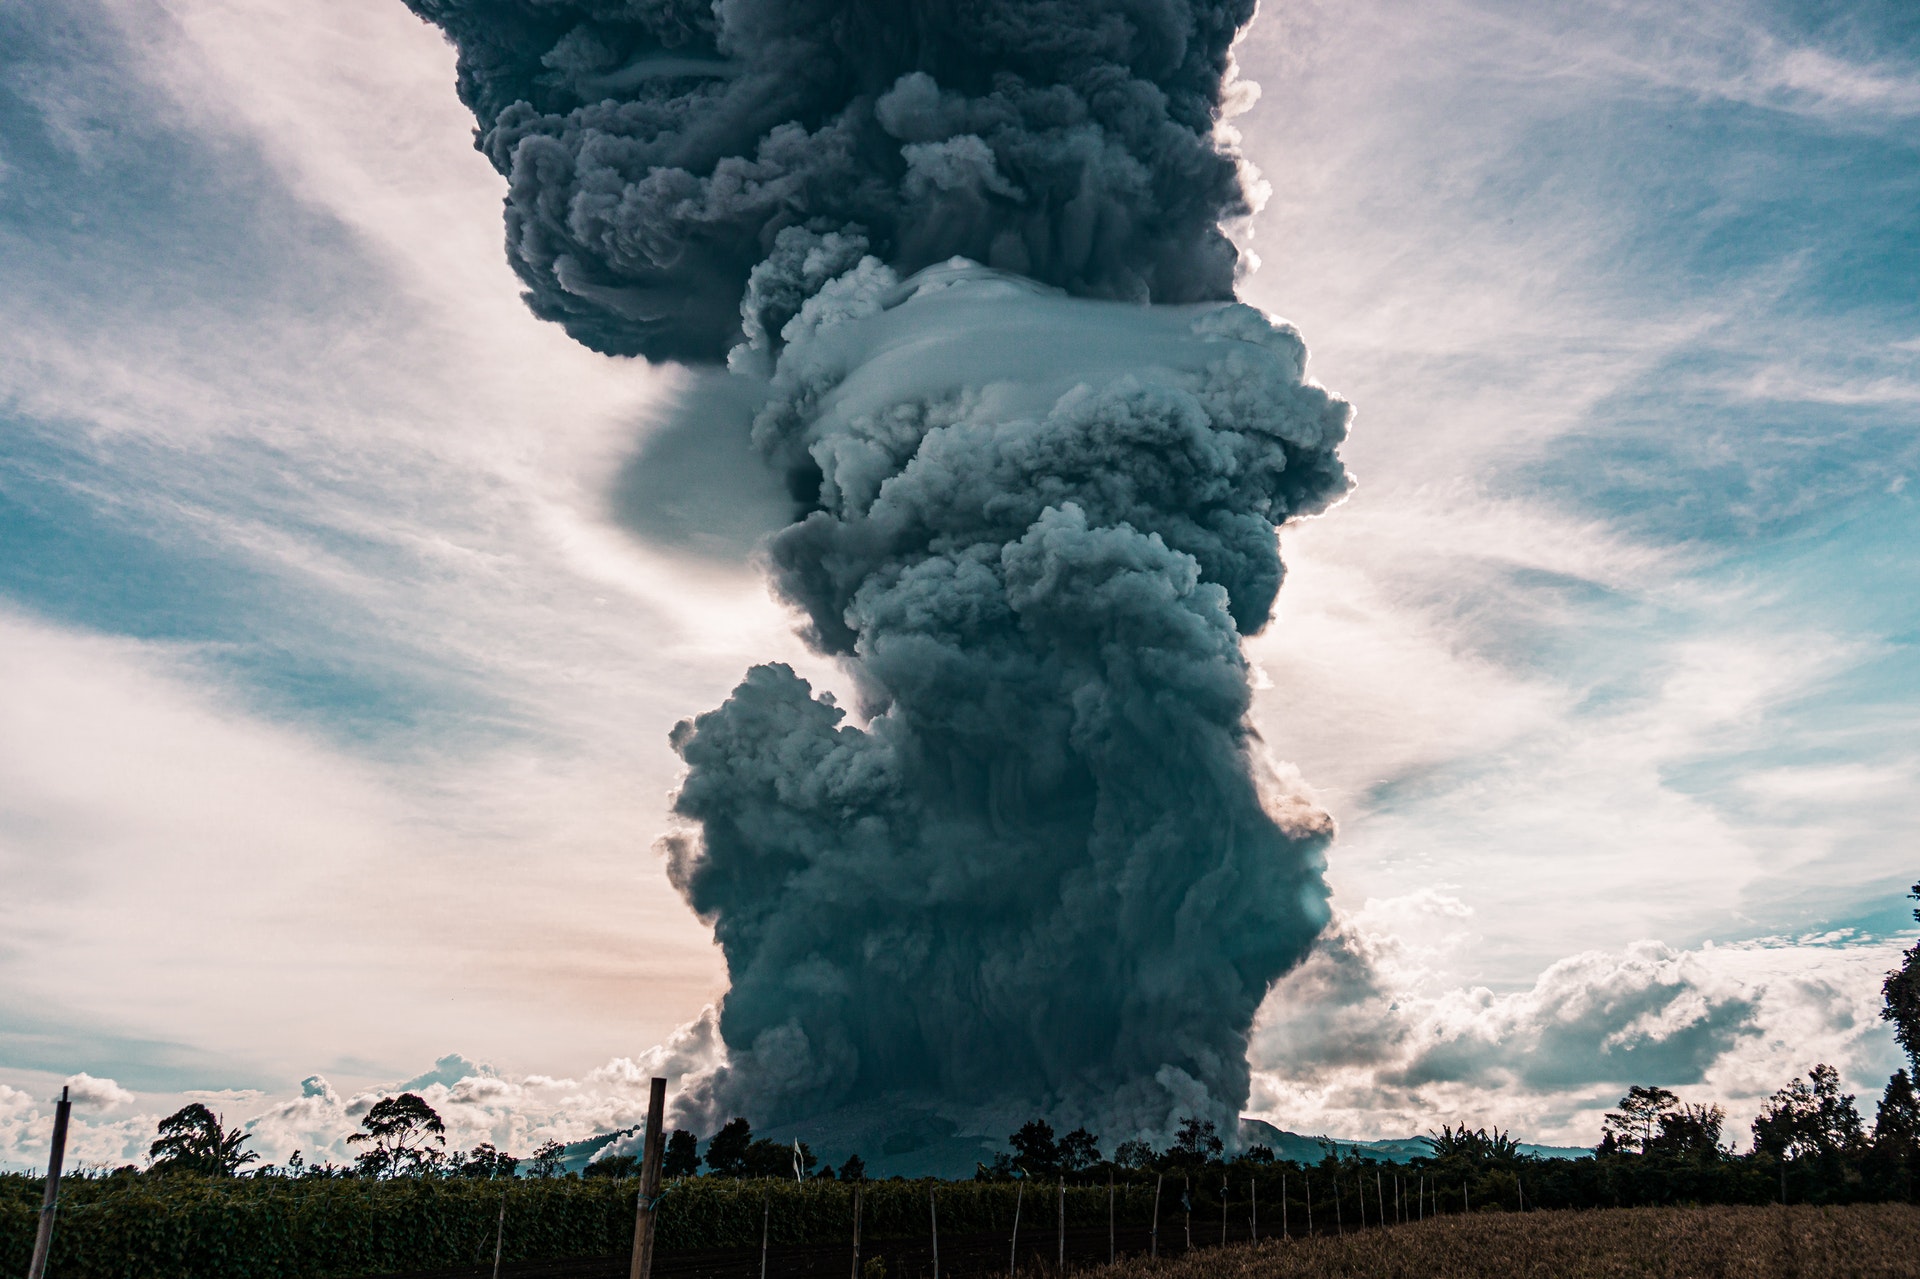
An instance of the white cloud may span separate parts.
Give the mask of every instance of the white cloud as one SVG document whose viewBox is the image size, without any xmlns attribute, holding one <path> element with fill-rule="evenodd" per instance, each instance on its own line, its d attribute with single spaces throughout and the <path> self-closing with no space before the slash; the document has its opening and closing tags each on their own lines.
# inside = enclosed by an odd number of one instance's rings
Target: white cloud
<svg viewBox="0 0 1920 1279">
<path fill-rule="evenodd" d="M 69 1098 L 74 1107 L 99 1111 L 111 1109 L 133 1102 L 134 1094 L 120 1086 L 112 1079 L 96 1078 L 84 1072 L 69 1077 L 66 1081 Z"/>
<path fill-rule="evenodd" d="M 1256 1077 L 1252 1112 L 1295 1131 L 1353 1136 L 1406 1136 L 1450 1121 L 1512 1128 L 1529 1139 L 1589 1145 L 1598 1140 L 1600 1117 L 1632 1083 L 1672 1087 L 1690 1099 L 1722 1103 L 1730 1114 L 1729 1136 L 1739 1136 L 1766 1096 L 1819 1061 L 1837 1064 L 1865 1096 L 1865 1113 L 1894 1064 L 1888 1035 L 1875 1019 L 1879 974 L 1897 962 L 1899 943 L 1851 937 L 1802 938 L 1683 950 L 1648 941 L 1613 952 L 1589 951 L 1551 963 L 1528 987 L 1501 993 L 1482 986 L 1452 986 L 1392 933 L 1367 931 L 1342 917 L 1308 962 L 1279 985 L 1264 1007 L 1249 1050 Z"/>
</svg>

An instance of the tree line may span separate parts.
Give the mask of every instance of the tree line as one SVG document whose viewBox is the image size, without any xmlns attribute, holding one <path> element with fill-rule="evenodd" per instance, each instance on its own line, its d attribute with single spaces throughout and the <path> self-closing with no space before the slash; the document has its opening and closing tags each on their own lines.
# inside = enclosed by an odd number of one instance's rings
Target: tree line
<svg viewBox="0 0 1920 1279">
<path fill-rule="evenodd" d="M 1510 1133 L 1493 1128 L 1444 1125 L 1424 1138 L 1429 1152 L 1404 1164 L 1437 1184 L 1457 1185 L 1469 1205 L 1476 1178 L 1497 1199 L 1510 1181 L 1515 1199 L 1524 1204 L 1524 1176 L 1532 1175 L 1536 1206 L 1612 1199 L 1689 1198 L 1696 1202 L 1753 1200 L 1765 1188 L 1798 1201 L 1913 1198 L 1920 1142 L 1920 943 L 1915 944 L 1882 983 L 1882 1012 L 1914 1069 L 1895 1070 L 1878 1101 L 1871 1129 L 1833 1066 L 1821 1062 L 1773 1093 L 1750 1124 L 1751 1148 L 1742 1154 L 1726 1136 L 1724 1110 L 1716 1104 L 1685 1101 L 1663 1085 L 1633 1085 L 1604 1119 L 1602 1139 L 1589 1158 L 1566 1160 L 1525 1155 Z M 150 1150 L 150 1173 L 210 1176 L 548 1178 L 560 1175 L 565 1149 L 557 1142 L 543 1143 L 526 1161 L 483 1142 L 468 1150 L 446 1150 L 444 1121 L 424 1099 L 411 1091 L 376 1101 L 347 1140 L 357 1151 L 351 1165 L 306 1164 L 299 1150 L 281 1167 L 250 1168 L 260 1156 L 244 1148 L 249 1138 L 199 1102 L 161 1120 Z M 1213 1121 L 1187 1115 L 1164 1150 L 1130 1138 L 1103 1155 L 1099 1136 L 1080 1126 L 1059 1136 L 1044 1118 L 1033 1118 L 1007 1137 L 1007 1149 L 975 1167 L 974 1181 L 1038 1179 L 1085 1183 L 1173 1174 L 1203 1186 L 1266 1169 L 1319 1169 L 1328 1176 L 1388 1162 L 1323 1140 L 1323 1158 L 1312 1164 L 1277 1160 L 1273 1149 L 1257 1143 L 1230 1157 Z M 782 1143 L 754 1135 L 746 1117 L 734 1117 L 703 1144 L 694 1132 L 676 1128 L 664 1143 L 663 1176 L 863 1181 L 866 1165 L 856 1152 L 836 1167 L 821 1163 L 804 1142 Z M 585 1177 L 625 1177 L 638 1173 L 637 1156 L 605 1156 L 587 1165 Z"/>
</svg>

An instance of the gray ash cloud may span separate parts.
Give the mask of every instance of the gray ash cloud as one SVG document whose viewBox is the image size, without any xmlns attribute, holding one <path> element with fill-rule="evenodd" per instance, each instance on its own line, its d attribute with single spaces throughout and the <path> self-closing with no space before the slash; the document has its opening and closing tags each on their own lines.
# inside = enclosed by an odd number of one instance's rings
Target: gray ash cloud
<svg viewBox="0 0 1920 1279">
<path fill-rule="evenodd" d="M 460 52 L 458 90 L 478 121 L 477 145 L 508 180 L 507 251 L 533 309 L 598 351 L 664 358 L 718 358 L 736 337 L 746 279 L 787 227 L 860 233 L 884 261 L 906 273 L 959 254 L 1091 297 L 1180 303 L 1231 297 L 1236 255 L 1216 223 L 1242 206 L 1237 166 L 1211 139 L 1229 42 L 1252 13 L 1252 0 L 1188 4 L 1176 0 L 931 3 L 908 0 L 630 0 L 626 3 L 537 0 L 407 0 L 413 11 L 443 27 Z"/>
<path fill-rule="evenodd" d="M 1164 1132 L 1180 1113 L 1230 1120 L 1248 1095 L 1247 1028 L 1272 983 L 1305 955 L 1328 916 L 1322 869 L 1332 824 L 1258 749 L 1242 638 L 1265 626 L 1283 575 L 1276 528 L 1332 505 L 1350 484 L 1337 456 L 1349 408 L 1305 377 L 1306 350 L 1294 330 L 1231 300 L 1236 256 L 1219 223 L 1245 210 L 1241 172 L 1214 136 L 1231 41 L 1252 5 L 1171 0 L 864 4 L 408 0 L 459 46 L 461 94 L 479 118 L 479 144 L 508 178 L 508 249 L 534 309 L 601 351 L 727 361 L 758 400 L 754 450 L 786 478 L 800 514 L 764 546 L 776 589 L 853 681 L 854 705 L 843 707 L 780 664 L 755 668 L 722 706 L 674 730 L 688 773 L 675 805 L 688 827 L 668 840 L 672 880 L 717 933 L 732 980 L 719 1020 L 729 1059 L 688 1104 L 772 1124 L 888 1096 L 965 1109 L 1039 1107 L 1122 1134 Z"/>
</svg>

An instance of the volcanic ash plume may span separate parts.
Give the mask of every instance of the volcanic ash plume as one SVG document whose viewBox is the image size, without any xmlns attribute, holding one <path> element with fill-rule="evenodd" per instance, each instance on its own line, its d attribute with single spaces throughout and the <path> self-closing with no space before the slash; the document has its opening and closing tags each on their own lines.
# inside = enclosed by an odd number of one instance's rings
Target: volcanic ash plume
<svg viewBox="0 0 1920 1279">
<path fill-rule="evenodd" d="M 408 0 L 458 44 L 461 94 L 480 120 L 479 145 L 509 179 L 508 249 L 534 309 L 601 351 L 727 361 L 762 397 L 752 441 L 795 493 L 800 516 L 766 547 L 776 587 L 856 681 L 859 724 L 784 665 L 756 667 L 721 707 L 676 728 L 673 742 L 690 769 L 675 808 L 700 829 L 670 842 L 673 881 L 718 933 L 733 980 L 720 1017 L 730 1061 L 710 1083 L 712 1107 L 772 1124 L 879 1096 L 966 1107 L 1034 1106 L 1132 1131 L 1163 1130 L 1176 1113 L 1230 1119 L 1247 1097 L 1246 1034 L 1257 1004 L 1325 923 L 1327 818 L 1258 762 L 1240 637 L 1264 626 L 1283 576 L 1275 528 L 1341 497 L 1347 406 L 1307 380 L 1297 333 L 1230 299 L 1236 257 L 1218 221 L 1245 211 L 1239 165 L 1216 141 L 1232 39 L 1252 4 L 1195 0 L 811 0 Z"/>
</svg>

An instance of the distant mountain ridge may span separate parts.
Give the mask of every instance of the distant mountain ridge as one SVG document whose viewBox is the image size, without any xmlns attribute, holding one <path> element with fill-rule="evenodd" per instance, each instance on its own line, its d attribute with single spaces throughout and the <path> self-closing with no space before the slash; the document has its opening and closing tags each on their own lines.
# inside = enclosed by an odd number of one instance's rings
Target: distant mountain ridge
<svg viewBox="0 0 1920 1279">
<path fill-rule="evenodd" d="M 926 1176 L 955 1179 L 971 1177 L 976 1167 L 1006 1148 L 1006 1132 L 991 1134 L 963 1132 L 961 1125 L 930 1110 L 906 1106 L 849 1107 L 802 1123 L 779 1125 L 756 1134 L 787 1144 L 800 1139 L 822 1164 L 839 1165 L 850 1154 L 860 1154 L 869 1177 Z M 1241 1148 L 1257 1144 L 1271 1147 L 1277 1159 L 1316 1164 L 1331 1146 L 1340 1154 L 1357 1153 L 1400 1164 L 1431 1153 L 1423 1136 L 1366 1140 L 1304 1135 L 1279 1128 L 1263 1120 L 1242 1117 L 1239 1134 Z M 604 1147 L 640 1132 L 634 1127 L 566 1145 L 561 1166 L 566 1171 L 580 1172 Z M 1579 1158 L 1592 1154 L 1589 1148 L 1520 1143 L 1521 1153 L 1547 1158 Z M 1019 1124 L 1005 1124 L 1007 1133 Z"/>
<path fill-rule="evenodd" d="M 1430 1154 L 1429 1144 L 1424 1136 L 1367 1140 L 1307 1136 L 1280 1129 L 1266 1121 L 1243 1117 L 1240 1122 L 1242 1147 L 1260 1143 L 1271 1148 L 1277 1159 L 1313 1163 L 1322 1158 L 1328 1145 L 1339 1153 L 1357 1152 L 1390 1162 L 1403 1163 Z M 1545 1145 L 1521 1142 L 1518 1147 L 1521 1153 L 1544 1158 L 1578 1158 L 1592 1155 L 1592 1148 Z"/>
</svg>

